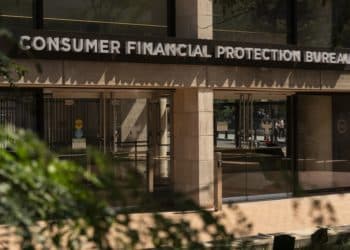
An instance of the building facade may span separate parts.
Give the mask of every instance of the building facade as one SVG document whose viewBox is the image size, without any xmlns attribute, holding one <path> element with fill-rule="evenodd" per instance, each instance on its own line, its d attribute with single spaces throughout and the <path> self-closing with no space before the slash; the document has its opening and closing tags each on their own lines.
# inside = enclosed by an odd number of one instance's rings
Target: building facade
<svg viewBox="0 0 350 250">
<path fill-rule="evenodd" d="M 350 188 L 350 75 L 348 69 L 350 62 L 350 21 L 348 1 L 260 0 L 249 1 L 199 0 L 134 0 L 114 1 L 104 0 L 84 1 L 2 0 L 0 4 L 0 24 L 12 30 L 20 46 L 20 51 L 11 52 L 16 61 L 29 71 L 12 87 L 3 79 L 0 91 L 0 124 L 26 128 L 37 132 L 60 157 L 72 159 L 89 165 L 85 150 L 90 146 L 121 159 L 125 166 L 137 169 L 144 174 L 145 186 L 151 192 L 169 192 L 173 190 L 186 193 L 202 207 L 212 207 L 214 200 L 214 152 L 223 152 L 223 200 L 229 201 L 276 198 L 318 192 L 337 192 Z"/>
</svg>

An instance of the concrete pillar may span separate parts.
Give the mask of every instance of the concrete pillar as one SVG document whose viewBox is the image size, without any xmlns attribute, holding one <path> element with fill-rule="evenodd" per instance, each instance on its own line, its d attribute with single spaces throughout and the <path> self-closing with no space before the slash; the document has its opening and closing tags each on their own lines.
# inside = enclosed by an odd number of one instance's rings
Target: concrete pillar
<svg viewBox="0 0 350 250">
<path fill-rule="evenodd" d="M 174 136 L 174 167 L 173 176 L 174 190 L 185 194 L 199 205 L 203 207 L 213 207 L 214 197 L 213 191 L 214 173 L 214 149 L 213 126 L 213 90 L 207 89 L 177 89 L 174 95 L 174 122 L 173 126 Z"/>
<path fill-rule="evenodd" d="M 180 38 L 205 39 L 212 39 L 213 35 L 213 0 L 176 0 L 176 36 Z"/>
<path fill-rule="evenodd" d="M 305 95 L 298 97 L 298 155 L 299 157 L 298 162 L 300 171 L 299 174 L 299 180 L 302 187 L 306 189 L 314 188 L 330 188 L 333 184 L 333 180 L 332 161 L 333 157 L 332 126 L 332 96 L 321 96 Z"/>
</svg>

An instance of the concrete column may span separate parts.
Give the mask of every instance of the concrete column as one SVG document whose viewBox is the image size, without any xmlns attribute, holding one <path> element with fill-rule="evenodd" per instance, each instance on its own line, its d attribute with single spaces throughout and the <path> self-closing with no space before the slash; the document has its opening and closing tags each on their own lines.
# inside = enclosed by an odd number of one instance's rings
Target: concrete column
<svg viewBox="0 0 350 250">
<path fill-rule="evenodd" d="M 302 187 L 306 189 L 314 188 L 329 188 L 333 186 L 333 179 L 332 162 L 333 158 L 332 125 L 332 96 L 318 96 L 306 95 L 298 97 L 298 153 L 299 157 L 298 162 L 300 171 L 299 174 L 299 179 Z"/>
<path fill-rule="evenodd" d="M 213 207 L 214 197 L 213 191 L 214 173 L 214 149 L 213 126 L 213 90 L 207 89 L 177 89 L 174 95 L 174 159 L 174 169 L 173 176 L 174 190 L 185 194 L 199 205 L 203 207 Z"/>
<path fill-rule="evenodd" d="M 180 38 L 205 39 L 212 39 L 213 35 L 213 0 L 176 0 L 176 36 Z"/>
</svg>

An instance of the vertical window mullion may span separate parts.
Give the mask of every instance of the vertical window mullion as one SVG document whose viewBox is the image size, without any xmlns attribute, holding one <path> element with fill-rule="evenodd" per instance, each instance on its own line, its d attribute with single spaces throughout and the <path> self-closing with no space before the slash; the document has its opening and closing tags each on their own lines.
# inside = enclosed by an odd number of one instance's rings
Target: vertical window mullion
<svg viewBox="0 0 350 250">
<path fill-rule="evenodd" d="M 176 5 L 175 0 L 167 0 L 167 32 L 169 37 L 175 37 L 176 35 Z"/>
<path fill-rule="evenodd" d="M 335 0 L 332 5 L 332 26 L 331 33 L 332 31 L 331 38 L 331 45 L 332 47 L 336 47 L 338 45 L 337 28 L 339 15 L 337 13 L 337 3 Z"/>
<path fill-rule="evenodd" d="M 32 0 L 33 18 L 33 25 L 34 29 L 43 29 L 43 0 Z"/>
<path fill-rule="evenodd" d="M 286 15 L 287 23 L 287 43 L 289 44 L 296 45 L 298 42 L 297 33 L 298 35 L 297 29 L 298 31 L 297 18 L 297 0 L 287 0 L 287 17 Z"/>
</svg>

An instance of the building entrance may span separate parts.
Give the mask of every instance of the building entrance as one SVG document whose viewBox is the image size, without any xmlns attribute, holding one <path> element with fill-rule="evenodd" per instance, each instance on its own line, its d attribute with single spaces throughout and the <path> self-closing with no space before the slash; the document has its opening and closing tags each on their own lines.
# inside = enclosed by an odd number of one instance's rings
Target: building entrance
<svg viewBox="0 0 350 250">
<path fill-rule="evenodd" d="M 97 91 L 93 90 L 80 92 L 76 92 L 57 90 L 45 90 L 44 104 L 44 137 L 51 149 L 59 154 L 61 158 L 74 160 L 88 167 L 92 167 L 87 152 L 89 147 L 111 156 L 119 166 L 136 170 L 143 176 L 144 186 L 151 192 L 170 187 L 171 157 L 171 128 L 170 124 L 172 96 L 171 92 L 127 90 L 109 91 Z"/>
<path fill-rule="evenodd" d="M 247 93 L 215 92 L 215 139 L 216 151 L 222 152 L 223 160 L 223 195 L 224 199 L 256 199 L 260 197 L 270 196 L 287 196 L 291 191 L 292 176 L 291 167 L 291 161 L 288 156 L 287 139 L 287 94 Z"/>
</svg>

